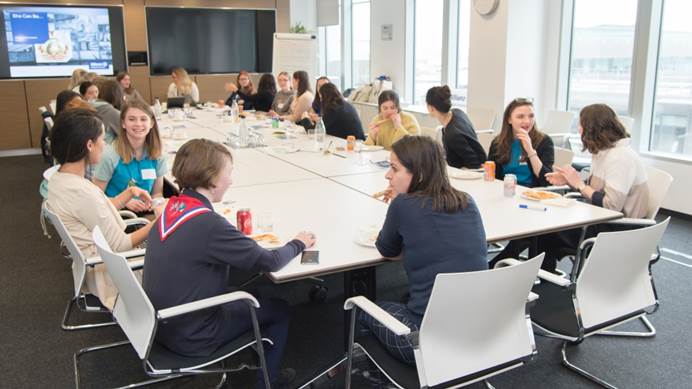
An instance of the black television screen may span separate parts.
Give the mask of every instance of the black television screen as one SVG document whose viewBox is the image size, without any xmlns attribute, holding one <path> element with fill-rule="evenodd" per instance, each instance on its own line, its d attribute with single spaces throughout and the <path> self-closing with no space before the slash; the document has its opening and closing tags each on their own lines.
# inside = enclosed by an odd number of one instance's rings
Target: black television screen
<svg viewBox="0 0 692 389">
<path fill-rule="evenodd" d="M 123 27 L 123 15 L 121 7 L 92 6 L 69 6 L 1 5 L 0 12 L 3 27 L 0 39 L 0 78 L 29 78 L 70 76 L 77 67 L 103 75 L 112 75 L 126 68 Z"/>
<path fill-rule="evenodd" d="M 146 7 L 146 11 L 150 66 L 151 75 L 167 75 L 175 67 L 182 67 L 192 74 L 234 73 L 243 70 L 251 72 L 271 72 L 272 62 L 273 38 L 276 23 L 274 10 L 210 9 Z"/>
</svg>

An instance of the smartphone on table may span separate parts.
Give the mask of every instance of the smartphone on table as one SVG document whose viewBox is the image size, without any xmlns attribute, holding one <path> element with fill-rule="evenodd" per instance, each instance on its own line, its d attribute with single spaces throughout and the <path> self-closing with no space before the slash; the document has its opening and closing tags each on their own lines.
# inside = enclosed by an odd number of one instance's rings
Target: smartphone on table
<svg viewBox="0 0 692 389">
<path fill-rule="evenodd" d="M 320 264 L 319 263 L 319 251 L 315 250 L 306 250 L 302 252 L 301 260 L 301 264 L 312 265 Z"/>
</svg>

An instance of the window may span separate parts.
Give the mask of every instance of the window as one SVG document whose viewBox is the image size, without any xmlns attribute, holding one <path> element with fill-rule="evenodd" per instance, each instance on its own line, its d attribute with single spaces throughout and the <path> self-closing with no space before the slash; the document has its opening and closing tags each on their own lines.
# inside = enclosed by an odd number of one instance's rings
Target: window
<svg viewBox="0 0 692 389">
<path fill-rule="evenodd" d="M 628 115 L 630 87 L 634 42 L 635 25 L 637 14 L 637 0 L 574 0 L 574 12 L 572 30 L 571 55 L 568 94 L 568 109 L 576 112 L 584 106 L 598 102 L 606 103 L 622 115 Z"/>
<path fill-rule="evenodd" d="M 469 60 L 468 56 L 469 52 L 470 26 L 471 7 L 470 0 L 459 0 L 458 12 L 457 31 L 456 84 L 455 100 L 464 105 L 466 104 L 468 96 L 468 64 Z"/>
<path fill-rule="evenodd" d="M 414 39 L 413 104 L 420 104 L 424 102 L 427 90 L 431 87 L 440 85 L 442 81 L 443 6 L 443 0 L 418 0 L 415 2 Z"/>
<path fill-rule="evenodd" d="M 692 41 L 692 26 L 689 22 L 689 16 L 692 12 L 692 3 L 685 0 L 666 0 L 663 4 L 663 11 L 659 44 L 653 118 L 651 135 L 649 141 L 649 150 L 659 152 L 678 154 L 692 156 L 692 88 L 692 46 L 688 43 Z"/>
<path fill-rule="evenodd" d="M 370 82 L 370 0 L 352 0 L 352 13 L 351 11 L 352 24 L 352 87 L 356 88 Z"/>
</svg>

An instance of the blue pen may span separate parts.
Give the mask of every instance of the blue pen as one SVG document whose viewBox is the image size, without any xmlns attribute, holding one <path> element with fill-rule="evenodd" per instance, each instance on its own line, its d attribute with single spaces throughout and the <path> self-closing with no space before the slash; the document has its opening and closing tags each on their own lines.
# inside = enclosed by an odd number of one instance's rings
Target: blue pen
<svg viewBox="0 0 692 389">
<path fill-rule="evenodd" d="M 526 209 L 539 211 L 543 211 L 543 212 L 547 211 L 547 208 L 542 206 L 526 204 L 519 204 L 519 208 L 522 209 Z"/>
</svg>

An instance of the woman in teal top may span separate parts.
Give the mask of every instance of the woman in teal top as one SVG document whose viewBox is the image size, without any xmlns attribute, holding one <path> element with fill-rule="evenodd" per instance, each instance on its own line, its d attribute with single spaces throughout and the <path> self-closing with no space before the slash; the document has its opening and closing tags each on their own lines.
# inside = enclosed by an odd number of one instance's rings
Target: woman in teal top
<svg viewBox="0 0 692 389">
<path fill-rule="evenodd" d="M 162 196 L 163 186 L 163 177 L 167 168 L 157 124 L 149 105 L 139 99 L 135 99 L 126 103 L 121 112 L 121 127 L 118 135 L 114 142 L 106 148 L 99 164 L 94 174 L 94 182 L 105 192 L 108 197 L 114 197 L 130 186 L 136 186 L 149 192 L 153 198 Z M 120 208 L 124 207 L 137 213 L 150 211 L 149 206 L 139 199 L 133 198 L 125 204 L 120 204 Z"/>
<path fill-rule="evenodd" d="M 554 161 L 554 145 L 552 140 L 548 135 L 543 133 L 536 128 L 535 117 L 532 100 L 517 98 L 508 105 L 504 112 L 501 133 L 492 141 L 487 159 L 496 162 L 496 178 L 503 179 L 506 173 L 516 175 L 518 184 L 529 187 L 544 186 L 550 185 L 545 178 L 545 174 L 551 172 Z"/>
<path fill-rule="evenodd" d="M 554 145 L 551 138 L 536 128 L 532 99 L 517 98 L 510 102 L 504 112 L 501 132 L 493 141 L 490 147 L 488 158 L 496 163 L 496 178 L 503 179 L 506 173 L 516 175 L 518 184 L 528 187 L 545 186 L 551 185 L 546 178 L 546 173 L 551 173 L 554 162 Z M 506 258 L 517 258 L 522 251 L 531 246 L 531 239 L 511 240 L 502 251 L 488 264 L 491 269 L 497 261 Z"/>
</svg>

